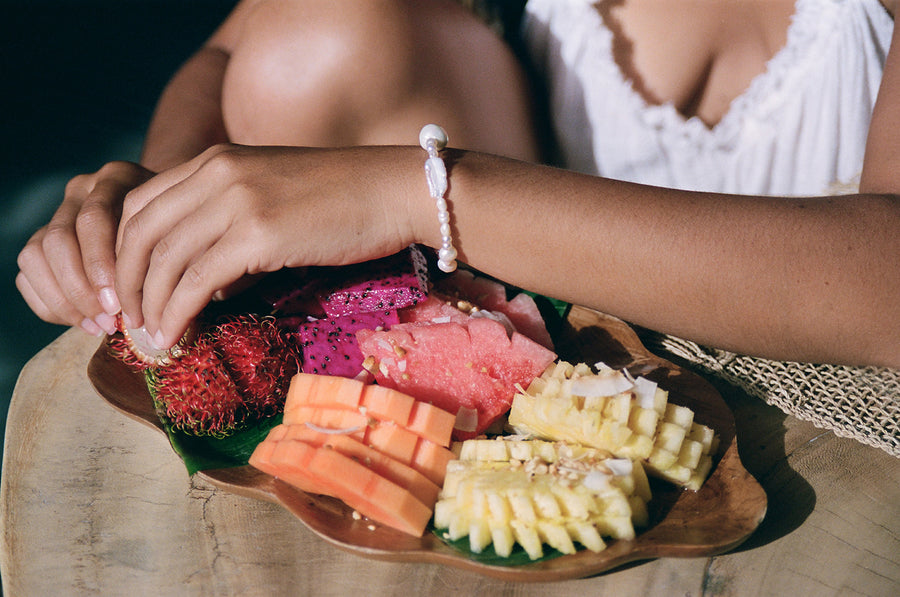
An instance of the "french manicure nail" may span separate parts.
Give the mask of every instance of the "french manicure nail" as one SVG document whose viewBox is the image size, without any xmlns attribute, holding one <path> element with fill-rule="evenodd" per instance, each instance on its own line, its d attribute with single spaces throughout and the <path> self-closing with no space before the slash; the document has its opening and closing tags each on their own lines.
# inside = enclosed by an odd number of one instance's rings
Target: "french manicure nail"
<svg viewBox="0 0 900 597">
<path fill-rule="evenodd" d="M 128 329 L 135 329 L 135 327 L 132 320 L 128 315 L 127 313 L 123 312 L 122 314 L 123 322 L 124 326 Z"/>
<path fill-rule="evenodd" d="M 153 337 L 152 341 L 155 346 L 156 350 L 163 350 L 169 348 L 166 344 L 165 339 L 161 331 L 157 331 Z"/>
<path fill-rule="evenodd" d="M 113 287 L 103 287 L 98 294 L 101 305 L 106 313 L 110 315 L 116 315 L 121 309 L 119 301 Z"/>
<path fill-rule="evenodd" d="M 117 331 L 115 319 L 113 316 L 106 313 L 101 313 L 94 318 L 94 322 L 108 334 L 111 335 Z"/>
<path fill-rule="evenodd" d="M 80 326 L 84 331 L 93 336 L 98 337 L 105 335 L 105 332 L 92 320 L 88 318 L 84 318 L 81 323 Z"/>
</svg>

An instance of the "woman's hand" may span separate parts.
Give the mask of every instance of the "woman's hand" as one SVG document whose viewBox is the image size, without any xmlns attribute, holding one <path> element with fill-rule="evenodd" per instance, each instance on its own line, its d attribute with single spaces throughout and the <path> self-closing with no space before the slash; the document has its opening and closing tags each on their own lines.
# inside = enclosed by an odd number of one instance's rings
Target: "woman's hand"
<svg viewBox="0 0 900 597">
<path fill-rule="evenodd" d="M 150 178 L 154 173 L 138 165 L 128 162 L 111 162 L 95 173 L 75 177 L 67 185 L 63 201 L 49 223 L 32 236 L 18 256 L 19 273 L 16 278 L 16 285 L 31 309 L 41 318 L 52 323 L 79 326 L 95 336 L 115 331 L 114 315 L 120 310 L 115 291 L 115 238 L 123 200 L 127 192 Z"/>
<path fill-rule="evenodd" d="M 248 147 L 224 144 L 214 147 L 189 162 L 162 173 L 127 194 L 117 241 L 116 289 L 129 327 L 144 326 L 159 348 L 170 347 L 213 296 L 245 276 L 305 265 L 340 265 L 392 254 L 414 241 L 404 199 L 411 185 L 417 196 L 427 196 L 420 151 L 415 148 L 383 147 L 318 150 L 281 147 Z"/>
</svg>

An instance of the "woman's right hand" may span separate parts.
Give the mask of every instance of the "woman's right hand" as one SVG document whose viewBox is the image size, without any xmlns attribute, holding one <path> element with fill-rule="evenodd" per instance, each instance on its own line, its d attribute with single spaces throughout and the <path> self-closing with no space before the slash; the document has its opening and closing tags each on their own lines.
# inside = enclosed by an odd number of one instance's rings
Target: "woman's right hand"
<svg viewBox="0 0 900 597">
<path fill-rule="evenodd" d="M 120 161 L 108 163 L 95 173 L 76 176 L 67 184 L 63 201 L 48 224 L 39 229 L 29 240 L 18 256 L 19 273 L 16 278 L 17 287 L 31 309 L 42 319 L 51 323 L 80 327 L 94 336 L 115 332 L 115 315 L 121 309 L 115 291 L 115 241 L 124 198 L 127 193 L 153 176 L 152 172 L 135 163 Z"/>
</svg>

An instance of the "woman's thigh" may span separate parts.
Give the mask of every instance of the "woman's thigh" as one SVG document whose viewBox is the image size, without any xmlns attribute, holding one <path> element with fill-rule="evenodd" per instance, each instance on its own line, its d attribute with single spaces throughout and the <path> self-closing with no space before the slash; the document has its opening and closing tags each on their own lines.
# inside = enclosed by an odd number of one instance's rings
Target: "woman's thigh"
<svg viewBox="0 0 900 597">
<path fill-rule="evenodd" d="M 249 17 L 230 61 L 223 90 L 223 112 L 231 140 L 241 143 L 329 146 L 371 144 L 416 144 L 419 127 L 432 121 L 447 129 L 453 146 L 535 160 L 537 155 L 530 91 L 521 66 L 501 38 L 470 12 L 452 0 L 264 0 Z"/>
</svg>

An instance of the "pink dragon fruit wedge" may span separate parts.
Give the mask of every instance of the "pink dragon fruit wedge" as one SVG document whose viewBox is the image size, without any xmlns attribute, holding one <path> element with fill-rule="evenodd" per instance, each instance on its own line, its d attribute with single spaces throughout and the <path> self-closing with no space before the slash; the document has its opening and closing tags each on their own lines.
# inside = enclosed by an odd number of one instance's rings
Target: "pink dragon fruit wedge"
<svg viewBox="0 0 900 597">
<path fill-rule="evenodd" d="M 399 321 L 397 312 L 393 310 L 380 312 L 356 314 L 332 317 L 306 322 L 300 325 L 298 329 L 299 342 L 302 352 L 302 372 L 308 373 L 355 378 L 365 371 L 362 366 L 363 356 L 356 338 L 356 332 L 361 329 L 376 330 L 386 330 Z"/>
<path fill-rule="evenodd" d="M 319 279 L 320 286 L 316 296 L 327 316 L 331 317 L 396 310 L 416 304 L 427 296 L 428 280 L 426 258 L 416 246 L 411 247 L 391 256 L 350 266 L 344 266 L 331 270 L 328 276 Z"/>
</svg>

